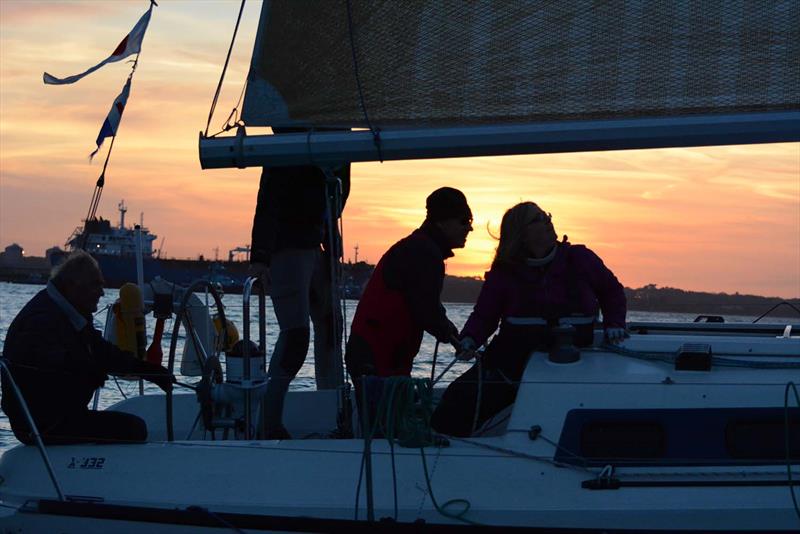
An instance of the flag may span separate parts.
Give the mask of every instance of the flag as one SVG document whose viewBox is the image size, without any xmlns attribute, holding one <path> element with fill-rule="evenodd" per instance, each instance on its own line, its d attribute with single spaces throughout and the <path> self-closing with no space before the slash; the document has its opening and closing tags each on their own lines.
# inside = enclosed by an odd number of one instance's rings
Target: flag
<svg viewBox="0 0 800 534">
<path fill-rule="evenodd" d="M 147 11 L 139 20 L 128 35 L 123 39 L 109 57 L 98 64 L 82 73 L 64 78 L 57 78 L 46 72 L 43 75 L 43 80 L 45 84 L 55 84 L 57 85 L 73 83 L 104 66 L 105 64 L 120 61 L 132 55 L 140 52 L 144 35 L 150 20 L 152 9 L 152 3 L 150 7 Z"/>
<path fill-rule="evenodd" d="M 97 148 L 89 155 L 90 161 L 99 150 L 105 138 L 112 137 L 116 135 L 127 100 L 129 95 L 131 83 L 131 79 L 129 78 L 120 94 L 116 97 L 96 139 Z"/>
</svg>

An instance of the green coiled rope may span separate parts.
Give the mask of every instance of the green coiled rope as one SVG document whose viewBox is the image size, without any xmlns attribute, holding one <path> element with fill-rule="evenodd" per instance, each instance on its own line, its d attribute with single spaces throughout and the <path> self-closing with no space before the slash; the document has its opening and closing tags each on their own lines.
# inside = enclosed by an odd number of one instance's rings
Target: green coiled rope
<svg viewBox="0 0 800 534">
<path fill-rule="evenodd" d="M 370 440 L 381 434 L 389 443 L 391 448 L 394 491 L 395 519 L 397 518 L 397 503 L 396 472 L 394 458 L 394 444 L 407 448 L 419 448 L 422 462 L 423 470 L 429 496 L 434 507 L 442 516 L 470 524 L 479 524 L 465 517 L 471 507 L 471 503 L 465 499 L 451 499 L 440 505 L 434 495 L 424 449 L 431 445 L 442 446 L 444 440 L 438 440 L 434 437 L 430 423 L 433 410 L 433 390 L 431 380 L 427 379 L 407 377 L 389 377 L 384 380 L 382 393 L 377 407 L 375 420 L 365 434 L 365 439 Z M 459 506 L 458 511 L 454 512 L 448 510 L 454 506 Z"/>
</svg>

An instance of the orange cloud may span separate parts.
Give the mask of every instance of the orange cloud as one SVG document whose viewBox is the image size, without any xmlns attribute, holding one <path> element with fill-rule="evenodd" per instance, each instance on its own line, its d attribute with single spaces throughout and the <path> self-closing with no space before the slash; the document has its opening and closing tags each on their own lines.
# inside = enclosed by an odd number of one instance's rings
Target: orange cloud
<svg viewBox="0 0 800 534">
<path fill-rule="evenodd" d="M 354 164 L 352 193 L 345 211 L 345 251 L 350 258 L 357 242 L 360 258 L 375 262 L 392 243 L 411 232 L 423 220 L 425 196 L 445 184 L 463 189 L 473 209 L 476 223 L 465 248 L 448 261 L 449 274 L 481 275 L 490 263 L 496 243 L 485 228 L 498 229 L 503 212 L 518 201 L 532 200 L 553 213 L 557 231 L 594 249 L 626 285 L 660 284 L 698 290 L 756 293 L 800 297 L 800 143 L 788 144 L 417 161 Z M 43 86 L 41 73 L 73 74 L 103 59 L 147 8 L 147 2 L 2 2 L 0 11 L 0 247 L 17 241 L 32 255 L 63 242 L 84 215 L 109 143 L 90 165 L 87 158 L 106 113 L 129 73 L 130 63 L 111 64 L 71 87 Z M 200 171 L 197 152 L 198 132 L 204 127 L 237 12 L 230 2 L 165 2 L 154 13 L 110 165 L 100 214 L 116 221 L 116 202 L 125 197 L 134 221 L 143 210 L 147 226 L 165 239 L 170 256 L 213 256 L 214 246 L 223 251 L 248 242 L 260 169 Z M 259 6 L 249 3 L 211 130 L 218 128 L 237 101 L 247 69 Z"/>
</svg>

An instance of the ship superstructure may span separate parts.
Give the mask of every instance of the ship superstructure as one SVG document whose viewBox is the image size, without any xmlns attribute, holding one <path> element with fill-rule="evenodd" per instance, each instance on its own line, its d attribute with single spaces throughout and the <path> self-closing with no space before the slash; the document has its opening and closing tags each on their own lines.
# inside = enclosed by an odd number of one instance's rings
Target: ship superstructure
<svg viewBox="0 0 800 534">
<path fill-rule="evenodd" d="M 118 205 L 120 216 L 118 226 L 113 227 L 110 220 L 99 218 L 86 220 L 84 226 L 76 228 L 66 243 L 67 250 L 71 251 L 79 249 L 83 249 L 95 255 L 120 257 L 129 256 L 134 256 L 136 252 L 136 227 L 125 227 L 125 216 L 127 209 L 123 199 Z M 141 236 L 141 244 L 143 257 L 148 258 L 153 256 L 153 243 L 157 238 L 156 234 L 151 234 L 145 226 L 139 225 Z"/>
</svg>

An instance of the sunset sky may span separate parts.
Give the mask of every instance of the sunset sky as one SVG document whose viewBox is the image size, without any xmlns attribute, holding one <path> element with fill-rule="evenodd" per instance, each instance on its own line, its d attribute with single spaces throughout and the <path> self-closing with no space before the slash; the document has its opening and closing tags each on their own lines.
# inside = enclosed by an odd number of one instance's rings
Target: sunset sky
<svg viewBox="0 0 800 534">
<path fill-rule="evenodd" d="M 638 287 L 650 283 L 690 290 L 800 297 L 800 144 L 763 145 L 354 164 L 352 193 L 344 214 L 346 258 L 352 258 L 354 244 L 359 244 L 359 257 L 375 263 L 390 244 L 415 228 L 424 216 L 424 199 L 430 191 L 444 185 L 456 186 L 466 193 L 475 214 L 475 228 L 464 249 L 448 262 L 448 274 L 480 276 L 488 268 L 495 244 L 486 227 L 496 233 L 504 210 L 520 200 L 533 200 L 552 213 L 557 232 L 596 251 L 627 287 Z M 0 249 L 16 241 L 31 255 L 43 255 L 45 248 L 62 244 L 85 215 L 109 142 L 91 164 L 87 159 L 113 99 L 120 92 L 130 69 L 129 62 L 113 63 L 70 86 L 44 86 L 42 71 L 58 76 L 76 74 L 106 58 L 147 8 L 147 0 L 63 2 L 1 0 L 0 5 Z M 162 0 L 154 11 L 112 157 L 99 214 L 117 221 L 116 203 L 125 198 L 131 224 L 144 212 L 144 224 L 164 240 L 164 251 L 170 257 L 213 257 L 216 246 L 222 259 L 229 249 L 248 244 L 260 169 L 201 171 L 198 158 L 198 132 L 203 129 L 236 19 L 239 1 Z M 212 129 L 218 130 L 237 100 L 248 65 L 261 2 L 248 3 Z"/>
</svg>

